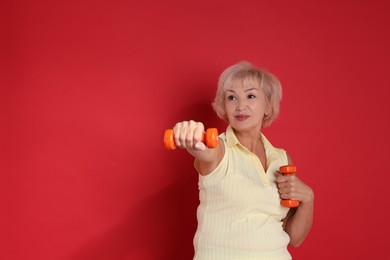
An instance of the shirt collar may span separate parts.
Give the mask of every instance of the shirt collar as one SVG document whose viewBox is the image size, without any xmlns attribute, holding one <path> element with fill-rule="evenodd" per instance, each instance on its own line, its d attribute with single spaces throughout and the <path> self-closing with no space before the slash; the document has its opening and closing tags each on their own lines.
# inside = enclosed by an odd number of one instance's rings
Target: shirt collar
<svg viewBox="0 0 390 260">
<path fill-rule="evenodd" d="M 275 159 L 278 155 L 278 154 L 275 147 L 274 147 L 262 133 L 259 133 L 259 137 L 263 142 L 267 157 L 267 160 L 271 160 Z M 234 132 L 233 128 L 229 125 L 226 130 L 226 143 L 227 147 L 232 147 L 236 145 L 239 145 L 243 147 L 240 143 Z"/>
<path fill-rule="evenodd" d="M 234 132 L 232 127 L 230 126 L 232 125 L 229 125 L 226 130 L 226 143 L 228 147 L 232 147 L 236 145 L 237 144 L 239 144 L 239 142 Z"/>
<path fill-rule="evenodd" d="M 233 128 L 229 125 L 226 130 L 226 142 L 228 147 L 232 147 L 238 144 L 242 145 L 239 141 L 234 132 Z M 259 138 L 263 141 L 265 148 L 266 150 L 270 144 L 266 138 L 261 134 L 263 133 L 259 133 Z"/>
</svg>

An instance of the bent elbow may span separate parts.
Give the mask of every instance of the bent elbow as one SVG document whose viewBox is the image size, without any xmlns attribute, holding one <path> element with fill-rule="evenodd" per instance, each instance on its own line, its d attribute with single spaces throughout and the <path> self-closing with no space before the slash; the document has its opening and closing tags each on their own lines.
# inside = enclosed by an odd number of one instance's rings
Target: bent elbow
<svg viewBox="0 0 390 260">
<path fill-rule="evenodd" d="M 295 239 L 290 241 L 290 245 L 295 248 L 298 248 L 303 242 L 303 240 L 299 239 Z"/>
</svg>

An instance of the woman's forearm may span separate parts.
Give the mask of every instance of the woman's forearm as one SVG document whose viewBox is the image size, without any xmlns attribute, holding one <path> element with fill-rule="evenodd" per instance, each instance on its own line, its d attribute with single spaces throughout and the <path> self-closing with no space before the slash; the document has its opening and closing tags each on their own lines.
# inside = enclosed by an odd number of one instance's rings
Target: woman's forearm
<svg viewBox="0 0 390 260">
<path fill-rule="evenodd" d="M 290 237 L 290 245 L 296 247 L 300 246 L 307 236 L 312 226 L 313 221 L 314 207 L 314 197 L 311 201 L 301 202 L 300 206 L 296 209 L 295 214 L 291 216 L 286 224 L 286 231 Z"/>
</svg>

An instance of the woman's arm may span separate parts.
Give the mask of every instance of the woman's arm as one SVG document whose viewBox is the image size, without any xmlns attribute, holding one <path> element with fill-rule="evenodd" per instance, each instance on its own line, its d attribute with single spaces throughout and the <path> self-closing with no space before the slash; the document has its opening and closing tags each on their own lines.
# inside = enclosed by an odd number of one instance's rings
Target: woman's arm
<svg viewBox="0 0 390 260">
<path fill-rule="evenodd" d="M 300 246 L 307 236 L 312 226 L 313 221 L 314 203 L 314 193 L 312 189 L 295 175 L 284 176 L 277 172 L 277 182 L 279 190 L 280 195 L 282 199 L 289 199 L 296 200 L 300 201 L 300 205 L 296 208 L 291 208 L 285 219 L 283 220 L 284 226 L 285 231 L 289 234 L 290 238 L 290 244 L 295 247 Z M 292 164 L 290 157 L 289 158 L 289 164 Z"/>
<path fill-rule="evenodd" d="M 313 214 L 314 204 L 313 200 L 309 201 L 300 201 L 299 207 L 290 209 L 288 216 L 284 219 L 284 225 L 285 231 L 289 234 L 290 238 L 290 245 L 297 247 L 301 245 L 309 233 L 313 222 Z"/>
<path fill-rule="evenodd" d="M 191 120 L 178 123 L 173 127 L 174 133 L 174 137 L 176 146 L 187 150 L 196 160 L 195 166 L 201 175 L 206 175 L 213 171 L 217 166 L 223 157 L 224 151 L 224 146 L 220 144 L 215 148 L 209 149 L 202 141 L 201 143 L 202 136 L 205 130 L 202 122 L 196 122 Z"/>
</svg>

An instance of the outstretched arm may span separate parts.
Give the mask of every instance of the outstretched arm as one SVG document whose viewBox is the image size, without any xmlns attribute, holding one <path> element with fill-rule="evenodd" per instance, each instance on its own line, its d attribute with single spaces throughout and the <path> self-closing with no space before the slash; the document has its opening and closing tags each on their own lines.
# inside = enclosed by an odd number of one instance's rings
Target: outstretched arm
<svg viewBox="0 0 390 260">
<path fill-rule="evenodd" d="M 177 123 L 173 128 L 174 132 L 174 137 L 176 146 L 186 150 L 197 160 L 195 165 L 198 171 L 202 175 L 206 175 L 213 171 L 222 159 L 224 152 L 224 145 L 219 145 L 215 148 L 209 149 L 202 141 L 202 136 L 205 130 L 202 122 L 196 122 L 191 120 Z"/>
</svg>

